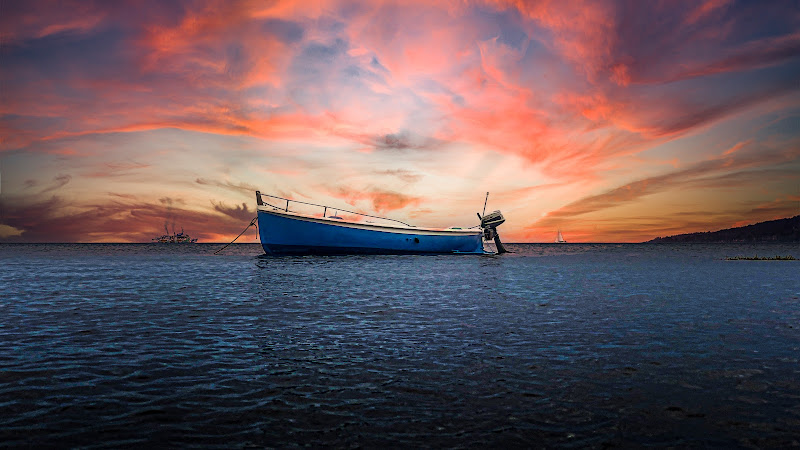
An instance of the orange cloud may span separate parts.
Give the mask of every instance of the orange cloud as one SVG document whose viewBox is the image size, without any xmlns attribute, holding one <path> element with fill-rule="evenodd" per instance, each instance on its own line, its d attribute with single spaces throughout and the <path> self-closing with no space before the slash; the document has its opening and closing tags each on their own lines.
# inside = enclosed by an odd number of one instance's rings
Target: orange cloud
<svg viewBox="0 0 800 450">
<path fill-rule="evenodd" d="M 760 150 L 742 154 L 738 153 L 701 162 L 684 169 L 632 182 L 598 194 L 587 196 L 549 213 L 524 229 L 518 236 L 524 239 L 536 238 L 568 222 L 575 228 L 604 222 L 602 215 L 605 211 L 638 201 L 648 196 L 674 189 L 697 189 L 702 190 L 752 186 L 782 178 L 789 181 L 798 179 L 793 169 L 760 170 L 756 168 L 764 164 L 779 164 L 791 161 L 800 156 L 800 147 L 790 152 Z M 690 226 L 700 227 L 712 223 L 712 215 L 727 225 L 730 218 L 730 213 L 705 212 L 695 215 L 696 222 L 665 229 L 662 223 L 638 224 L 626 233 L 622 234 L 627 242 L 636 242 L 654 237 L 693 231 Z M 744 210 L 745 206 L 739 205 L 740 215 L 766 220 L 792 215 L 791 199 L 782 200 L 761 205 L 757 208 Z M 587 230 L 582 231 L 578 228 L 574 235 L 578 236 L 582 233 L 595 239 L 608 231 Z M 614 234 L 608 233 L 610 241 L 620 240 L 611 238 Z M 614 232 L 625 231 L 617 227 Z M 670 220 L 676 219 L 670 214 Z"/>
<path fill-rule="evenodd" d="M 139 44 L 147 49 L 142 67 L 146 71 L 175 73 L 200 86 L 217 85 L 228 87 L 244 88 L 262 83 L 280 84 L 283 67 L 288 63 L 289 48 L 276 37 L 264 32 L 262 22 L 256 16 L 256 4 L 252 2 L 232 1 L 214 1 L 206 3 L 202 9 L 189 11 L 177 26 L 157 25 L 148 27 Z"/>
<path fill-rule="evenodd" d="M 423 198 L 375 188 L 361 191 L 343 187 L 329 191 L 328 194 L 336 198 L 342 199 L 349 204 L 354 206 L 363 201 L 370 202 L 373 210 L 379 213 L 383 213 L 421 204 Z"/>
</svg>

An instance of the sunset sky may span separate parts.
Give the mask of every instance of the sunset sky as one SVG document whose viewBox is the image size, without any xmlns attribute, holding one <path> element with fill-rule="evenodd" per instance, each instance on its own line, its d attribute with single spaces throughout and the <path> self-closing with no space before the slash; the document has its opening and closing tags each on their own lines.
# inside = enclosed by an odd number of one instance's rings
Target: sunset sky
<svg viewBox="0 0 800 450">
<path fill-rule="evenodd" d="M 500 230 L 505 242 L 553 242 L 559 227 L 569 242 L 639 242 L 659 236 L 720 229 L 800 214 L 800 4 L 796 1 L 427 1 L 0 1 L 0 242 L 148 242 L 168 225 L 207 242 L 230 242 L 255 216 L 255 191 L 395 218 L 420 226 L 474 226 L 489 190 L 488 210 L 501 209 L 507 220 Z"/>
</svg>

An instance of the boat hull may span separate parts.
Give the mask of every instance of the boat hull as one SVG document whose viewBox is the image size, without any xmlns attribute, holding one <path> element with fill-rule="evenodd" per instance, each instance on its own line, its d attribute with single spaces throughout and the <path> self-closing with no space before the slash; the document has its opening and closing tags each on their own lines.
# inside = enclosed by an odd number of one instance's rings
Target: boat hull
<svg viewBox="0 0 800 450">
<path fill-rule="evenodd" d="M 421 254 L 484 253 L 481 230 L 438 230 L 392 227 L 299 216 L 281 211 L 272 211 L 258 210 L 259 236 L 265 253 L 272 255 L 332 255 L 355 254 Z"/>
</svg>

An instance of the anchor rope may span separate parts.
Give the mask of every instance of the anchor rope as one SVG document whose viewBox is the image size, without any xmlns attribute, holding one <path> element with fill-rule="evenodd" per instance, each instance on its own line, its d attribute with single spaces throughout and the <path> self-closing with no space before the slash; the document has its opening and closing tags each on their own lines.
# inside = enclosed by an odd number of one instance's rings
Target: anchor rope
<svg viewBox="0 0 800 450">
<path fill-rule="evenodd" d="M 214 254 L 216 254 L 228 247 L 228 246 L 232 244 L 248 230 L 251 226 L 256 225 L 256 224 L 258 217 L 256 216 L 250 223 L 234 240 L 227 244 L 225 246 L 214 252 Z"/>
</svg>

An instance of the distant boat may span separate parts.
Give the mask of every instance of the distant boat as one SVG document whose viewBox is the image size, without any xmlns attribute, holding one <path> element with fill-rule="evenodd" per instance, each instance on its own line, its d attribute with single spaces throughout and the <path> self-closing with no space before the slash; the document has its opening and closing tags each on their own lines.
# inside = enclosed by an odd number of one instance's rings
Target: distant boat
<svg viewBox="0 0 800 450">
<path fill-rule="evenodd" d="M 480 225 L 469 228 L 420 228 L 392 219 L 378 217 L 340 209 L 332 216 L 327 216 L 328 206 L 297 201 L 265 194 L 263 196 L 286 203 L 278 206 L 265 202 L 260 192 L 256 191 L 259 237 L 265 253 L 269 255 L 403 254 L 487 254 L 483 247 L 483 239 L 494 239 L 499 254 L 505 252 L 495 228 L 505 221 L 499 210 L 480 217 Z M 321 216 L 298 213 L 289 209 L 290 202 L 318 207 L 322 210 Z M 356 220 L 348 216 L 344 218 L 337 216 L 341 212 L 382 220 L 383 224 Z"/>
<path fill-rule="evenodd" d="M 155 242 L 160 243 L 197 243 L 197 238 L 192 238 L 187 234 L 185 234 L 183 228 L 182 228 L 180 233 L 174 233 L 170 235 L 165 224 L 165 231 L 167 234 L 151 239 Z"/>
<path fill-rule="evenodd" d="M 563 237 L 562 233 L 561 232 L 559 228 L 557 235 L 557 239 L 556 237 L 555 243 L 567 243 L 567 242 Z"/>
</svg>

